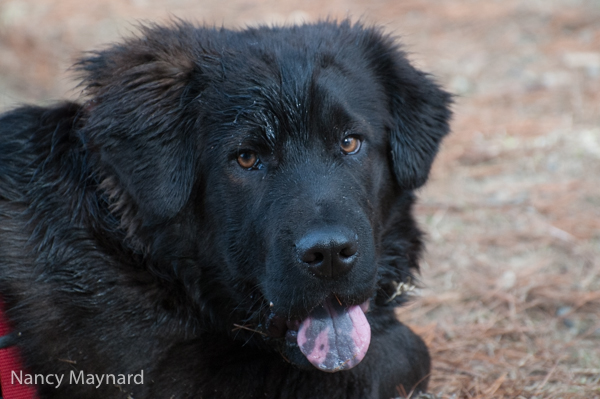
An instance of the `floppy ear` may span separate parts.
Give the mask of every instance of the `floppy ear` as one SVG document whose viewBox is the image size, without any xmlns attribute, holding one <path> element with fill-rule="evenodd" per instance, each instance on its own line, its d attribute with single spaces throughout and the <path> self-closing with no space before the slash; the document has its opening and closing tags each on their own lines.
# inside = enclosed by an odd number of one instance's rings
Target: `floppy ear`
<svg viewBox="0 0 600 399">
<path fill-rule="evenodd" d="M 391 153 L 394 171 L 398 182 L 403 188 L 412 189 L 420 187 L 426 182 L 432 163 L 442 139 L 449 131 L 449 121 L 451 114 L 449 107 L 452 101 L 452 96 L 443 90 L 426 74 L 414 68 L 390 37 L 383 35 L 378 30 L 372 30 L 367 41 L 367 51 L 370 56 L 371 63 L 388 97 L 391 117 L 389 124 Z"/>
<path fill-rule="evenodd" d="M 192 26 L 182 24 L 172 28 L 142 27 L 142 36 L 93 54 L 79 62 L 76 67 L 82 74 L 86 93 L 92 97 L 85 107 L 87 113 L 82 131 L 84 139 L 98 155 L 101 171 L 134 201 L 146 224 L 158 223 L 176 215 L 188 200 L 195 178 L 197 144 L 195 135 L 198 116 L 192 104 L 203 86 L 192 80 L 201 73 L 198 55 L 193 53 L 199 48 L 197 32 Z"/>
</svg>

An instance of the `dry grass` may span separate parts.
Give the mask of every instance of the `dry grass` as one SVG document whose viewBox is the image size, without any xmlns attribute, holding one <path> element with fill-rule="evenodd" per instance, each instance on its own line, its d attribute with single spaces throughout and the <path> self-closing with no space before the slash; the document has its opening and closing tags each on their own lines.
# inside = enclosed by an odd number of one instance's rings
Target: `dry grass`
<svg viewBox="0 0 600 399">
<path fill-rule="evenodd" d="M 73 86 L 64 73 L 80 50 L 92 48 L 126 34 L 135 19 L 164 20 L 171 14 L 237 27 L 256 21 L 313 20 L 320 16 L 344 17 L 349 14 L 386 24 L 387 29 L 402 35 L 417 64 L 435 74 L 446 87 L 458 94 L 453 135 L 446 142 L 435 166 L 429 185 L 420 193 L 419 218 L 429 237 L 419 296 L 412 305 L 398 315 L 422 335 L 431 348 L 434 359 L 430 398 L 600 398 L 600 2 L 596 0 L 376 0 L 293 1 L 207 0 L 148 0 L 83 2 L 72 0 L 6 0 L 0 4 L 0 107 L 26 101 L 65 97 Z"/>
</svg>

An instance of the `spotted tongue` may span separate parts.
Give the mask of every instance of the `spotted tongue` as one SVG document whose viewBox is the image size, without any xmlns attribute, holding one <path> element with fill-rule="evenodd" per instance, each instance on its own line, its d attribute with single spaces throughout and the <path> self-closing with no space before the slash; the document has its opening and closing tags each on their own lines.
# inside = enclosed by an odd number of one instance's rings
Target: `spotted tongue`
<svg viewBox="0 0 600 399">
<path fill-rule="evenodd" d="M 327 299 L 322 305 L 314 309 L 305 320 L 301 323 L 298 331 L 297 340 L 300 350 L 315 367 L 326 372 L 335 372 L 352 368 L 362 361 L 370 344 L 371 334 L 370 326 L 363 311 L 360 306 L 345 307 L 339 304 L 337 300 Z"/>
</svg>

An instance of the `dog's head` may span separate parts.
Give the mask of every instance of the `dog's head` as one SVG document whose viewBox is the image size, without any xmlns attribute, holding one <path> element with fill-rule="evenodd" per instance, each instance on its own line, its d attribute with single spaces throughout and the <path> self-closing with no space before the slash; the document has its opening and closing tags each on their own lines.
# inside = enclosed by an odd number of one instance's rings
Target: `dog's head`
<svg viewBox="0 0 600 399">
<path fill-rule="evenodd" d="M 375 29 L 343 22 L 284 28 L 258 28 L 238 32 L 194 28 L 183 23 L 173 28 L 145 28 L 142 37 L 97 53 L 79 64 L 91 99 L 86 108 L 82 135 L 94 152 L 104 180 L 102 186 L 112 198 L 112 213 L 120 217 L 124 227 L 146 243 L 146 256 L 162 268 L 158 273 L 185 280 L 187 296 L 213 305 L 214 318 L 236 316 L 239 324 L 262 332 L 283 349 L 292 362 L 300 364 L 307 360 L 328 372 L 351 367 L 363 357 L 371 332 L 364 314 L 370 306 L 373 316 L 401 300 L 398 289 L 412 277 L 420 248 L 420 234 L 411 217 L 412 191 L 424 184 L 442 138 L 448 133 L 450 97 L 425 74 L 413 68 L 392 40 Z"/>
</svg>

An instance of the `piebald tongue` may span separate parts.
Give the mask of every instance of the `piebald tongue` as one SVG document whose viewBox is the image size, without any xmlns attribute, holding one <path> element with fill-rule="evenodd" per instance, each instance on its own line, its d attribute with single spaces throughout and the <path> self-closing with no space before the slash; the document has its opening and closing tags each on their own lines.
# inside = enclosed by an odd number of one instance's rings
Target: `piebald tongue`
<svg viewBox="0 0 600 399">
<path fill-rule="evenodd" d="M 327 299 L 324 304 L 314 309 L 300 325 L 298 332 L 297 339 L 300 350 L 315 367 L 326 372 L 335 372 L 352 368 L 362 361 L 370 344 L 371 332 L 370 326 L 362 309 L 358 306 L 351 306 L 347 308 L 341 305 L 335 300 Z"/>
</svg>

